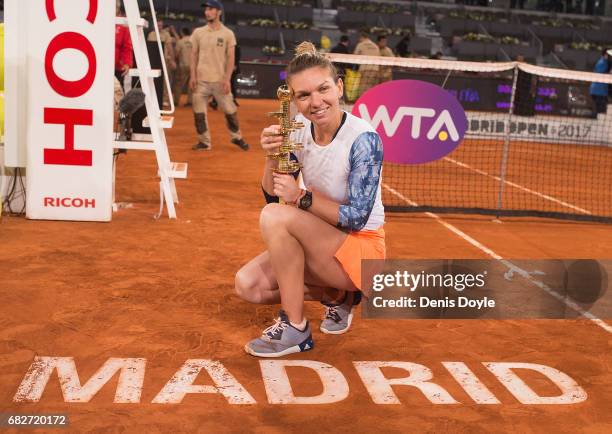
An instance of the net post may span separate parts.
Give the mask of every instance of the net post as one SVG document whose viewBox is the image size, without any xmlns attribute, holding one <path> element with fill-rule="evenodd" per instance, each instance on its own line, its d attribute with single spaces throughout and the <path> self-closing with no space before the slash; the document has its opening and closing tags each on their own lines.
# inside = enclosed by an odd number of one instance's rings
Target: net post
<svg viewBox="0 0 612 434">
<path fill-rule="evenodd" d="M 499 219 L 503 205 L 503 196 L 505 180 L 507 168 L 507 164 L 510 142 L 510 136 L 511 132 L 510 128 L 514 109 L 518 72 L 518 66 L 515 64 L 513 71 L 513 79 L 512 88 L 507 120 L 506 132 L 504 140 L 500 170 L 499 183 L 499 188 L 496 219 Z"/>
</svg>

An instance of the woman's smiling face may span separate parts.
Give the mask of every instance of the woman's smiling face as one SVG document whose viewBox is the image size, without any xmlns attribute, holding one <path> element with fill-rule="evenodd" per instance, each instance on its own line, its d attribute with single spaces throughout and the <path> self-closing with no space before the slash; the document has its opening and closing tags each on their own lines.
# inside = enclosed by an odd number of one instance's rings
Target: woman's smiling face
<svg viewBox="0 0 612 434">
<path fill-rule="evenodd" d="M 328 68 L 324 67 L 313 67 L 294 74 L 289 78 L 289 85 L 292 91 L 294 102 L 300 113 L 317 126 L 323 126 L 330 122 L 336 121 L 339 117 L 340 110 L 340 99 L 343 93 L 343 85 L 340 79 L 336 82 Z"/>
</svg>

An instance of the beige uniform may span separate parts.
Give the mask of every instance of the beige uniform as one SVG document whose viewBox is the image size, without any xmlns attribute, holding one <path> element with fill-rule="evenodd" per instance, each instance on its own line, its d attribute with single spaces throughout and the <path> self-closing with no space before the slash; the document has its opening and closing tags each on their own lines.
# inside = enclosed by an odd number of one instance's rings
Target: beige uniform
<svg viewBox="0 0 612 434">
<path fill-rule="evenodd" d="M 188 88 L 188 102 L 191 102 L 192 96 L 192 92 L 188 85 L 189 81 L 192 51 L 192 43 L 189 36 L 184 36 L 176 43 L 176 56 L 177 70 L 174 76 L 173 89 L 173 93 L 175 105 L 179 104 L 181 94 L 186 85 Z"/>
<path fill-rule="evenodd" d="M 392 66 L 379 66 L 379 80 L 381 83 L 392 80 Z M 388 47 L 380 48 L 380 56 L 387 57 L 395 57 L 393 51 Z"/>
<path fill-rule="evenodd" d="M 159 31 L 160 35 L 161 42 L 164 43 L 168 41 L 171 37 L 169 30 L 165 28 L 164 28 Z M 152 30 L 148 35 L 147 37 L 147 41 L 152 42 L 158 41 L 157 40 L 157 36 L 155 30 Z"/>
<path fill-rule="evenodd" d="M 379 56 L 380 51 L 378 45 L 369 39 L 365 39 L 359 42 L 355 47 L 354 54 L 361 55 L 375 56 Z"/>
<path fill-rule="evenodd" d="M 237 116 L 237 109 L 231 93 L 223 94 L 223 83 L 231 78 L 227 75 L 227 67 L 231 50 L 236 47 L 236 39 L 234 33 L 221 23 L 219 29 L 215 30 L 209 25 L 195 29 L 191 37 L 192 49 L 197 55 L 196 75 L 197 87 L 193 94 L 193 106 L 197 133 L 200 142 L 209 145 L 211 140 L 206 115 L 209 97 L 213 96 L 217 102 L 220 109 L 225 113 L 227 126 L 233 141 L 242 139 Z"/>
<path fill-rule="evenodd" d="M 190 36 L 184 36 L 177 42 L 176 47 L 176 51 L 177 63 L 179 67 L 190 67 L 191 63 L 192 49 L 192 44 Z"/>
<path fill-rule="evenodd" d="M 360 77 L 357 94 L 357 98 L 361 96 L 366 91 L 379 83 L 379 69 L 378 65 L 372 64 L 363 64 L 359 66 Z M 380 56 L 379 46 L 369 39 L 365 39 L 357 44 L 354 51 L 354 54 L 372 56 Z"/>
<path fill-rule="evenodd" d="M 198 53 L 197 76 L 198 81 L 215 82 L 223 82 L 226 77 L 227 64 L 229 55 L 229 50 L 236 46 L 236 40 L 233 32 L 222 24 L 218 30 L 214 30 L 209 26 L 197 28 L 193 33 L 191 40 L 193 48 Z"/>
<path fill-rule="evenodd" d="M 174 41 L 169 31 L 169 30 L 165 29 L 160 30 L 160 39 L 163 44 L 164 58 L 167 70 L 169 82 L 173 84 L 176 70 L 177 67 L 175 58 Z M 164 83 L 163 92 L 163 106 L 169 106 L 169 95 L 165 84 Z M 157 42 L 157 36 L 154 30 L 148 33 L 147 40 L 149 42 Z"/>
</svg>

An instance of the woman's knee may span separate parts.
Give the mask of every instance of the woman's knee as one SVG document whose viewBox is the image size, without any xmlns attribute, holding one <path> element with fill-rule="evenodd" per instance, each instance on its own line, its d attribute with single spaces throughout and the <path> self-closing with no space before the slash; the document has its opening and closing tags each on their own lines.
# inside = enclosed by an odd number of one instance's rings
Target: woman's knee
<svg viewBox="0 0 612 434">
<path fill-rule="evenodd" d="M 250 273 L 243 267 L 235 274 L 235 293 L 243 300 L 253 303 L 261 303 L 261 297 L 257 277 Z"/>
<path fill-rule="evenodd" d="M 279 230 L 280 229 L 287 226 L 290 220 L 290 212 L 294 209 L 277 203 L 268 203 L 262 210 L 260 214 L 260 228 L 263 234 L 269 231 Z"/>
</svg>

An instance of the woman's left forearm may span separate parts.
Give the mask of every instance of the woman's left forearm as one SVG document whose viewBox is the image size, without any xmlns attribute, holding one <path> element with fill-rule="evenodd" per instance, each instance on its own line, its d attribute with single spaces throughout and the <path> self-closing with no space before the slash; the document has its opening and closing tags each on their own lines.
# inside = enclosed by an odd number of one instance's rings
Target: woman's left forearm
<svg viewBox="0 0 612 434">
<path fill-rule="evenodd" d="M 323 220 L 334 226 L 336 226 L 338 222 L 339 208 L 340 204 L 335 202 L 324 195 L 315 191 L 316 192 L 312 192 L 312 204 L 307 211 L 317 216 Z"/>
</svg>

